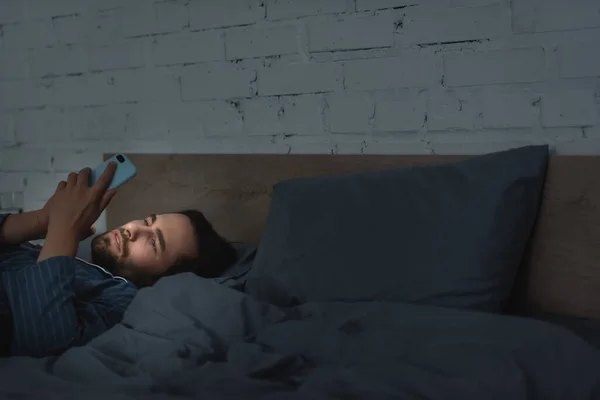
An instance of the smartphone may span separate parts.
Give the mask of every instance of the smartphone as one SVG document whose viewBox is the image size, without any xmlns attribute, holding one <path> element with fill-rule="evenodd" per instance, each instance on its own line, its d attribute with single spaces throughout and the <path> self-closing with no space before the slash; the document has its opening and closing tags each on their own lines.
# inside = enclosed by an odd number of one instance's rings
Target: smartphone
<svg viewBox="0 0 600 400">
<path fill-rule="evenodd" d="M 96 168 L 91 171 L 89 181 L 90 186 L 93 186 L 102 175 L 104 171 L 110 162 L 116 162 L 117 168 L 110 185 L 107 190 L 117 188 L 131 179 L 136 176 L 137 172 L 136 168 L 130 160 L 123 154 L 120 153 L 113 156 Z"/>
</svg>

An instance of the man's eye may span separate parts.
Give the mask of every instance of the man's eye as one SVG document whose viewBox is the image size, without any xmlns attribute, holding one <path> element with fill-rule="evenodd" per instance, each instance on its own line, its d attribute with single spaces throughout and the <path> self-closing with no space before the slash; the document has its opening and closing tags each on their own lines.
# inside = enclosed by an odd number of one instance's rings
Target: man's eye
<svg viewBox="0 0 600 400">
<path fill-rule="evenodd" d="M 152 242 L 152 246 L 156 251 L 156 240 L 154 239 L 152 239 L 151 244 Z"/>
<path fill-rule="evenodd" d="M 149 226 L 149 224 L 147 220 L 144 220 L 144 224 L 147 226 Z"/>
</svg>

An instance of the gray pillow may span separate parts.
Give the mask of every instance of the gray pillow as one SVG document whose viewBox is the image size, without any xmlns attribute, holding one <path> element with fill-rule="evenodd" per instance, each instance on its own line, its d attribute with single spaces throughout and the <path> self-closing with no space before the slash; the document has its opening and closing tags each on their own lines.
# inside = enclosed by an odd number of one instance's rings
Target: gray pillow
<svg viewBox="0 0 600 400">
<path fill-rule="evenodd" d="M 288 180 L 275 185 L 266 226 L 252 269 L 247 276 L 246 292 L 262 300 L 285 306 L 311 301 L 398 301 L 495 312 L 501 311 L 510 293 L 538 212 L 548 160 L 548 146 L 529 146 L 521 148 L 473 157 L 457 163 L 323 177 Z"/>
<path fill-rule="evenodd" d="M 233 242 L 230 244 L 235 248 L 237 255 L 236 262 L 225 271 L 218 278 L 213 278 L 215 282 L 219 283 L 232 288 L 243 291 L 245 283 L 246 276 L 252 267 L 257 250 L 256 246 L 252 244 L 241 242 Z"/>
</svg>

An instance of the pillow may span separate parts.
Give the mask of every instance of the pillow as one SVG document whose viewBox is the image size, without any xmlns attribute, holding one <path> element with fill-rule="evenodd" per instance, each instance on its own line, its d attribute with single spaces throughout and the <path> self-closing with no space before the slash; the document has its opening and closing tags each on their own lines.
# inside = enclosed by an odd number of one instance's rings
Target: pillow
<svg viewBox="0 0 600 400">
<path fill-rule="evenodd" d="M 275 184 L 265 229 L 252 269 L 247 277 L 246 292 L 264 301 L 286 306 L 312 301 L 398 301 L 477 310 L 500 312 L 510 292 L 538 212 L 548 160 L 548 146 L 528 146 L 470 158 L 456 163 L 324 177 L 293 179 Z"/>
<path fill-rule="evenodd" d="M 248 272 L 252 267 L 257 250 L 256 246 L 252 244 L 240 242 L 231 242 L 232 246 L 236 249 L 237 257 L 236 262 L 225 271 L 218 278 L 213 278 L 215 282 L 231 287 L 238 290 L 243 290 L 245 283 L 245 278 Z"/>
</svg>

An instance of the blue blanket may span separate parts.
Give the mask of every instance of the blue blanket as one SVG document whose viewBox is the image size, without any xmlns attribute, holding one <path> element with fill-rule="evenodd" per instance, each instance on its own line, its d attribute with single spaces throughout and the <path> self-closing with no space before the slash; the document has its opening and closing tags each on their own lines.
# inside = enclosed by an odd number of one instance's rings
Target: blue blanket
<svg viewBox="0 0 600 400">
<path fill-rule="evenodd" d="M 281 308 L 257 301 L 240 291 L 188 274 L 161 279 L 155 286 L 141 290 L 127 311 L 123 321 L 85 346 L 71 349 L 60 356 L 41 359 L 17 358 L 0 360 L 0 396 L 10 398 L 29 396 L 47 399 L 167 399 L 175 396 L 212 399 L 461 399 L 524 399 L 600 399 L 600 352 L 569 330 L 544 321 L 435 307 L 385 302 L 309 303 L 291 308 Z"/>
</svg>

